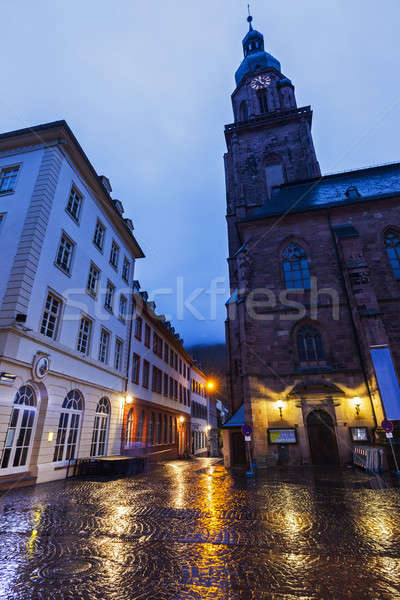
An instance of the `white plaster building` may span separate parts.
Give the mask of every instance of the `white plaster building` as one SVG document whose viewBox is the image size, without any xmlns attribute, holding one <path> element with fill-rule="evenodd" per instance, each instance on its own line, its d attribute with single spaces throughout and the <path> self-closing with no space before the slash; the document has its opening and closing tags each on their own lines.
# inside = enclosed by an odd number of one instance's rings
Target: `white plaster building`
<svg viewBox="0 0 400 600">
<path fill-rule="evenodd" d="M 110 197 L 111 187 L 107 178 L 98 176 L 67 124 L 61 121 L 0 135 L 0 249 L 1 263 L 0 294 L 0 485 L 45 481 L 64 477 L 69 458 L 120 454 L 122 420 L 129 363 L 128 359 L 135 260 L 144 256 L 133 234 L 132 221 L 124 219 L 122 204 Z"/>
<path fill-rule="evenodd" d="M 204 373 L 193 365 L 191 376 L 191 427 L 192 437 L 191 442 L 193 455 L 204 456 L 209 452 L 211 427 L 209 416 L 209 400 L 207 392 L 207 379 Z"/>
</svg>

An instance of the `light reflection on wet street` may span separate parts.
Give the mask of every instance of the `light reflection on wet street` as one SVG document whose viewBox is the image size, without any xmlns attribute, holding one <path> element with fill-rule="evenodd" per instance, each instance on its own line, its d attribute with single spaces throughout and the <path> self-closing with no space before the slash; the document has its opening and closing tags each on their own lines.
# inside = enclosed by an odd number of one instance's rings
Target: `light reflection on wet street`
<svg viewBox="0 0 400 600">
<path fill-rule="evenodd" d="M 146 474 L 127 479 L 111 480 L 68 480 L 5 492 L 0 497 L 0 598 L 7 600 L 104 600 L 235 600 L 344 599 L 371 600 L 400 598 L 400 489 L 390 476 L 384 478 L 351 470 L 292 469 L 263 472 L 254 480 L 228 473 L 220 462 L 210 459 L 176 461 L 158 465 Z"/>
</svg>

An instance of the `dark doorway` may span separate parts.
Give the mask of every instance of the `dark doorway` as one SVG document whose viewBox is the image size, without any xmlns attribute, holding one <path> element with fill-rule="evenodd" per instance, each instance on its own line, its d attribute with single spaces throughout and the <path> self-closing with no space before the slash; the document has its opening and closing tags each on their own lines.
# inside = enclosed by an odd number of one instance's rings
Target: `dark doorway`
<svg viewBox="0 0 400 600">
<path fill-rule="evenodd" d="M 232 466 L 242 466 L 246 465 L 246 460 L 245 445 L 243 436 L 241 432 L 237 431 L 231 433 L 231 439 L 232 461 Z"/>
<path fill-rule="evenodd" d="M 325 410 L 313 410 L 308 416 L 307 421 L 307 425 L 312 461 L 313 465 L 339 465 L 339 456 L 336 435 L 333 421 L 330 415 Z"/>
<path fill-rule="evenodd" d="M 289 449 L 288 445 L 279 445 L 278 448 L 278 464 L 281 465 L 285 465 L 289 464 Z"/>
</svg>

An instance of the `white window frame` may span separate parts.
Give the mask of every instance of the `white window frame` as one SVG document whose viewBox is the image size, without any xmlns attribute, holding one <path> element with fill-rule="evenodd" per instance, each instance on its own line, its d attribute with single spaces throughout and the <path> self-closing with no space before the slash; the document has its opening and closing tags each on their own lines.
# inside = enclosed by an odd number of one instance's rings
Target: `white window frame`
<svg viewBox="0 0 400 600">
<path fill-rule="evenodd" d="M 124 258 L 122 270 L 122 278 L 125 282 L 129 284 L 130 273 L 131 265 L 131 261 L 125 256 Z M 126 269 L 127 271 L 127 276 L 126 273 Z"/>
<path fill-rule="evenodd" d="M 0 476 L 25 472 L 29 471 L 30 462 L 36 430 L 38 414 L 38 406 L 37 395 L 32 385 L 24 385 L 17 389 L 11 407 L 11 411 L 6 435 L 0 455 Z M 25 411 L 34 411 L 33 423 L 32 423 L 28 449 L 24 465 L 14 467 L 11 466 L 15 456 L 16 447 L 21 435 L 21 426 Z M 16 403 L 18 393 L 26 387 L 30 388 L 33 392 L 34 404 Z M 11 447 L 7 468 L 1 468 L 1 464 L 3 459 L 3 452 Z M 14 427 L 10 427 L 15 410 L 18 410 L 17 420 Z"/>
<path fill-rule="evenodd" d="M 116 286 L 110 281 L 112 280 L 107 280 L 107 284 L 104 303 L 104 307 L 110 312 L 113 313 L 113 309 Z"/>
<path fill-rule="evenodd" d="M 98 360 L 103 364 L 108 364 L 109 360 L 110 347 L 111 337 L 111 333 L 106 328 L 102 327 L 100 331 L 99 344 Z M 106 344 L 105 342 L 106 339 Z"/>
<path fill-rule="evenodd" d="M 100 219 L 97 219 L 95 229 L 93 240 L 93 243 L 98 250 L 102 253 L 104 252 L 104 246 L 106 231 L 106 229 Z M 99 226 L 102 228 L 102 232 L 101 245 L 97 243 L 96 238 L 97 240 L 97 230 Z"/>
<path fill-rule="evenodd" d="M 90 348 L 92 336 L 93 328 L 93 320 L 89 318 L 89 317 L 85 315 L 81 315 L 81 318 L 79 324 L 77 341 L 76 348 L 79 353 L 84 356 L 88 356 L 90 352 Z M 87 333 L 83 332 L 82 331 L 82 335 L 87 335 L 87 346 L 85 351 L 80 349 L 81 344 L 81 340 L 82 322 L 85 321 L 89 323 L 89 328 Z"/>
<path fill-rule="evenodd" d="M 126 296 L 124 294 L 120 294 L 119 303 L 119 320 L 125 323 L 126 321 L 128 305 L 128 300 Z M 121 310 L 122 307 L 124 307 L 124 310 Z"/>
<path fill-rule="evenodd" d="M 110 401 L 107 397 L 103 397 L 97 404 L 93 429 L 92 436 L 90 454 L 91 457 L 101 457 L 107 455 L 109 433 L 111 412 L 111 405 Z M 100 452 L 100 446 L 104 444 L 104 452 Z M 101 410 L 104 406 L 106 401 L 107 410 Z M 101 434 L 104 433 L 104 440 L 101 439 Z"/>
<path fill-rule="evenodd" d="M 115 370 L 120 371 L 121 371 L 122 364 L 123 358 L 123 341 L 119 338 L 117 337 L 115 341 L 114 360 L 114 366 Z M 119 346 L 119 352 L 116 351 Z M 117 358 L 118 356 L 118 360 L 117 362 Z"/>
<path fill-rule="evenodd" d="M 56 294 L 52 291 L 48 290 L 46 297 L 41 319 L 39 332 L 44 336 L 55 341 L 58 337 L 63 307 L 63 300 Z M 45 317 L 46 313 L 48 313 L 46 327 L 46 331 L 48 326 L 50 314 L 55 314 L 55 321 L 53 335 L 51 336 L 46 333 L 42 333 L 43 324 Z M 58 302 L 59 302 L 59 306 L 57 314 L 47 309 L 47 304 L 49 297 Z"/>
<path fill-rule="evenodd" d="M 82 209 L 83 200 L 83 196 L 81 192 L 80 192 L 75 184 L 72 184 L 70 190 L 67 201 L 66 207 L 65 209 L 67 213 L 72 219 L 75 223 L 79 224 L 80 222 L 80 217 Z M 76 217 L 68 208 L 70 203 L 71 197 L 74 192 L 75 196 L 79 198 L 79 203 L 77 213 Z"/>
<path fill-rule="evenodd" d="M 97 298 L 99 284 L 101 271 L 93 261 L 90 262 L 86 291 L 87 293 L 94 298 Z M 92 289 L 92 288 L 88 286 L 92 278 L 91 275 L 92 267 L 97 273 L 97 278 L 95 284 L 95 289 Z"/>
<path fill-rule="evenodd" d="M 110 253 L 110 257 L 109 261 L 111 266 L 116 270 L 118 269 L 120 252 L 120 247 L 117 242 L 113 239 L 112 241 Z"/>
<path fill-rule="evenodd" d="M 57 432 L 55 442 L 53 454 L 53 464 L 65 464 L 72 460 L 78 458 L 80 445 L 80 439 L 82 428 L 84 409 L 84 402 L 82 394 L 77 390 L 71 390 L 71 392 L 78 392 L 80 395 L 81 404 L 82 408 L 80 409 L 61 407 L 57 428 Z M 68 458 L 66 457 L 68 448 L 71 446 L 70 440 L 71 432 L 76 430 L 76 438 L 74 444 L 74 455 Z M 57 445 L 62 447 L 62 456 L 56 460 L 54 456 L 56 451 Z M 58 444 L 59 434 L 63 429 L 65 432 L 64 438 L 62 444 Z M 71 428 L 71 423 L 76 421 L 76 416 L 79 419 L 77 428 Z M 64 427 L 61 429 L 62 419 L 64 419 Z M 63 399 L 63 405 L 66 400 L 68 395 Z"/>
<path fill-rule="evenodd" d="M 16 189 L 21 170 L 21 163 L 16 163 L 18 164 L 4 165 L 0 168 L 0 186 L 3 179 L 3 173 L 6 171 L 13 170 L 17 170 L 17 172 L 14 183 L 14 187 L 12 189 L 2 190 L 0 188 L 0 196 L 14 193 Z"/>
<path fill-rule="evenodd" d="M 75 251 L 76 244 L 68 234 L 63 230 L 60 239 L 57 250 L 55 261 L 55 266 L 68 276 L 71 276 L 73 260 Z M 71 246 L 71 249 L 67 265 L 67 269 L 58 263 L 58 260 L 64 237 Z"/>
</svg>

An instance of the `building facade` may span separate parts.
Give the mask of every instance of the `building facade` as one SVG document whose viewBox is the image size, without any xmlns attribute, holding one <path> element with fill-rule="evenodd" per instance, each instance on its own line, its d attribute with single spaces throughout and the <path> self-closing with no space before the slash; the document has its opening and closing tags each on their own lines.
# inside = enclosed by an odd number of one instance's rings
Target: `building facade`
<svg viewBox="0 0 400 600">
<path fill-rule="evenodd" d="M 121 433 L 121 393 L 124 389 L 128 358 L 130 292 L 133 283 L 135 260 L 144 256 L 133 234 L 133 222 L 123 217 L 123 204 L 111 198 L 111 187 L 107 178 L 98 176 L 66 123 L 61 121 L 0 136 L 0 193 L 2 276 L 0 286 L 0 484 L 13 479 L 39 482 L 64 477 L 68 461 L 77 456 L 94 456 L 119 453 Z"/>
<path fill-rule="evenodd" d="M 227 197 L 227 218 L 231 296 L 227 304 L 226 338 L 228 349 L 228 379 L 232 418 L 226 425 L 224 451 L 226 465 L 245 463 L 244 441 L 239 429 L 245 422 L 252 426 L 251 451 L 257 464 L 342 464 L 350 462 L 355 444 L 381 441 L 380 424 L 383 418 L 400 419 L 400 393 L 398 381 L 400 358 L 399 320 L 394 316 L 400 312 L 400 165 L 396 164 L 321 177 L 311 134 L 312 112 L 310 107 L 297 107 L 293 83 L 282 74 L 280 63 L 265 51 L 263 35 L 254 30 L 249 16 L 250 29 L 243 41 L 244 59 L 236 74 L 236 88 L 232 96 L 234 122 L 225 127 L 227 150 L 225 157 Z"/>
<path fill-rule="evenodd" d="M 182 457 L 190 452 L 191 403 L 190 386 L 193 358 L 183 349 L 183 341 L 165 317 L 156 314 L 156 303 L 148 301 L 148 294 L 140 291 L 139 284 L 135 281 L 134 306 L 134 315 L 130 354 L 131 360 L 125 402 L 123 421 L 122 453 L 126 455 L 142 455 L 152 460 Z"/>
<path fill-rule="evenodd" d="M 108 179 L 97 174 L 67 124 L 61 121 L 0 135 L 0 252 L 2 257 L 0 287 L 0 488 L 64 478 L 71 463 L 80 458 L 142 454 L 158 459 L 182 456 L 190 451 L 191 427 L 191 371 L 193 362 L 171 325 L 155 315 L 155 308 L 134 279 L 135 260 L 144 256 L 134 236 L 132 220 L 124 217 L 123 203 L 111 197 L 112 189 Z"/>
<path fill-rule="evenodd" d="M 210 398 L 208 394 L 207 383 L 206 377 L 202 371 L 194 365 L 191 374 L 191 451 L 194 456 L 205 456 L 210 453 L 210 441 L 213 434 L 213 426 L 210 413 Z"/>
</svg>

